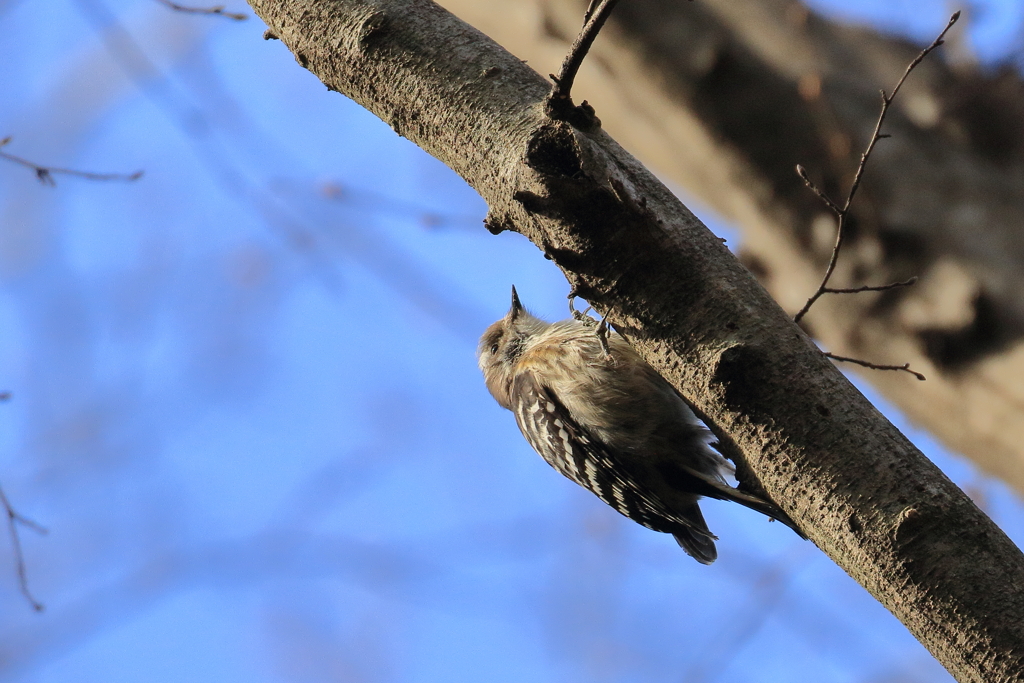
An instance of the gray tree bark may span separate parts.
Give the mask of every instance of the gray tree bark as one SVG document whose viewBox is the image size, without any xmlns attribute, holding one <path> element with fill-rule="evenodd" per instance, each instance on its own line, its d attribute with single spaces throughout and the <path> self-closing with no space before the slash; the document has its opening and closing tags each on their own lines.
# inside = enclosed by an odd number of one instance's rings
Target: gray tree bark
<svg viewBox="0 0 1024 683">
<path fill-rule="evenodd" d="M 921 278 L 917 286 L 880 294 L 831 295 L 817 302 L 804 328 L 834 353 L 886 364 L 909 364 L 929 377 L 924 384 L 903 373 L 861 371 L 864 376 L 907 415 L 946 444 L 1024 493 L 1024 144 L 1024 84 L 1013 69 L 984 74 L 962 57 L 944 64 L 963 29 L 955 27 L 944 49 L 929 57 L 912 75 L 891 111 L 885 129 L 893 138 L 880 142 L 854 206 L 852 229 L 833 285 L 845 287 Z M 575 92 L 596 104 L 604 127 L 646 164 L 743 229 L 742 260 L 787 311 L 795 313 L 818 285 L 831 250 L 836 221 L 793 172 L 799 162 L 836 201 L 844 196 L 880 110 L 879 88 L 889 91 L 922 46 L 825 21 L 793 0 L 631 0 L 620 3 L 584 67 Z M 443 5 L 546 73 L 555 69 L 580 25 L 584 0 L 439 0 Z M 936 35 L 946 21 L 938 17 Z"/>
<path fill-rule="evenodd" d="M 802 527 L 811 540 L 887 606 L 960 682 L 1024 680 L 1024 556 L 982 512 L 946 478 L 845 379 L 728 250 L 664 186 L 600 128 L 584 131 L 544 115 L 547 81 L 485 36 L 427 0 L 250 0 L 254 9 L 303 65 L 330 87 L 352 98 L 459 173 L 489 203 L 488 228 L 515 230 L 531 240 L 562 269 L 572 286 L 608 318 L 692 404 L 737 462 L 741 484 L 767 493 Z"/>
</svg>

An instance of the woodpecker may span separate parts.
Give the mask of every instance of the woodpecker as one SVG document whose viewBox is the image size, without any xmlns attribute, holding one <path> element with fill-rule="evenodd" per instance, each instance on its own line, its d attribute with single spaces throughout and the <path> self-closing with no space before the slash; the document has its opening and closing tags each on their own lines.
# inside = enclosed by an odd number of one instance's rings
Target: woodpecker
<svg viewBox="0 0 1024 683">
<path fill-rule="evenodd" d="M 488 327 L 479 341 L 478 360 L 489 392 L 501 406 L 513 412 L 519 428 L 531 446 L 557 471 L 590 491 L 621 514 L 650 529 L 672 534 L 679 545 L 698 562 L 709 565 L 717 559 L 716 538 L 709 530 L 697 502 L 702 496 L 736 502 L 780 521 L 804 537 L 792 520 L 771 502 L 727 485 L 725 475 L 734 471 L 730 463 L 711 446 L 710 432 L 676 391 L 614 331 L 601 330 L 591 321 L 569 319 L 549 324 L 525 311 L 513 286 L 511 308 L 505 316 Z"/>
</svg>

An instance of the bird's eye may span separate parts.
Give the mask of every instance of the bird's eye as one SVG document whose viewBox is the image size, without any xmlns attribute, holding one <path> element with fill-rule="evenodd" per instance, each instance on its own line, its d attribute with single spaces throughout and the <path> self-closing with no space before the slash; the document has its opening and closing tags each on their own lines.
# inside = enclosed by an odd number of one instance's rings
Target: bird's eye
<svg viewBox="0 0 1024 683">
<path fill-rule="evenodd" d="M 499 349 L 499 345 L 496 343 L 491 346 L 490 351 L 492 355 L 497 353 Z"/>
</svg>

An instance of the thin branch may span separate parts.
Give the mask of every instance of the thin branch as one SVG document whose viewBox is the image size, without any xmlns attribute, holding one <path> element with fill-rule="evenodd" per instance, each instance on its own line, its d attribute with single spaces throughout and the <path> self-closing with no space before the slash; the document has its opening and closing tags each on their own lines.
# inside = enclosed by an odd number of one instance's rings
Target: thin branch
<svg viewBox="0 0 1024 683">
<path fill-rule="evenodd" d="M 53 187 L 57 185 L 53 175 L 58 174 L 67 175 L 97 181 L 121 181 L 130 182 L 139 179 L 145 173 L 141 170 L 130 174 L 110 173 L 96 173 L 56 167 L 43 166 L 14 155 L 0 151 L 0 157 L 15 163 L 32 169 L 41 183 Z M 9 136 L 0 141 L 0 147 L 5 146 L 13 139 Z"/>
<path fill-rule="evenodd" d="M 584 101 L 580 107 L 576 107 L 572 104 L 571 91 L 577 73 L 598 34 L 613 10 L 618 0 L 591 0 L 585 14 L 584 24 L 564 60 L 558 75 L 550 74 L 554 84 L 547 100 L 546 113 L 553 118 L 568 120 L 575 125 L 585 128 L 592 126 L 597 120 L 591 107 Z"/>
<path fill-rule="evenodd" d="M 170 0 L 156 0 L 160 3 L 175 11 L 186 13 L 218 15 L 237 21 L 246 20 L 248 15 L 241 13 L 226 12 L 224 6 L 216 6 L 208 8 L 194 7 L 180 5 Z"/>
<path fill-rule="evenodd" d="M 44 610 L 44 605 L 35 599 L 28 586 L 27 574 L 18 526 L 20 524 L 42 535 L 48 534 L 48 530 L 32 520 L 25 517 L 16 512 L 0 486 L 0 501 L 6 512 L 10 537 L 14 556 L 20 591 L 35 611 L 40 612 Z"/>
<path fill-rule="evenodd" d="M 551 99 L 557 98 L 567 100 L 571 98 L 571 90 L 576 76 L 590 48 L 615 6 L 618 0 L 592 0 L 586 12 L 584 24 L 563 62 L 560 72 L 556 77 L 552 73 L 551 77 L 555 84 L 549 97 Z"/>
<path fill-rule="evenodd" d="M 872 369 L 881 370 L 902 371 L 914 375 L 919 381 L 925 381 L 926 377 L 923 374 L 910 369 L 908 362 L 901 366 L 893 365 L 881 365 L 858 359 L 847 357 L 839 356 L 830 352 L 823 352 L 825 356 L 833 360 L 843 362 L 848 362 Z"/>
<path fill-rule="evenodd" d="M 902 287 L 912 286 L 918 281 L 918 277 L 914 276 L 904 281 L 895 282 L 884 285 L 866 285 L 853 288 L 825 288 L 824 293 L 851 294 L 873 291 L 876 292 L 881 291 L 885 291 Z"/>
<path fill-rule="evenodd" d="M 414 218 L 425 228 L 468 227 L 475 229 L 480 219 L 475 215 L 436 212 L 425 204 L 405 201 L 391 195 L 357 187 L 345 185 L 335 182 L 327 182 L 320 186 L 320 195 L 326 200 L 350 206 L 356 210 L 369 211 L 379 215 L 390 214 Z"/>
<path fill-rule="evenodd" d="M 836 214 L 841 215 L 843 210 L 837 205 L 820 189 L 811 181 L 802 165 L 798 164 L 796 167 L 796 171 L 799 177 L 804 181 L 808 188 L 826 204 Z"/>
<path fill-rule="evenodd" d="M 836 293 L 841 290 L 829 290 L 828 283 L 834 272 L 843 242 L 846 224 L 852 202 L 860 185 L 866 165 L 877 142 L 881 139 L 889 136 L 880 132 L 891 104 L 912 71 L 927 55 L 943 43 L 945 35 L 961 16 L 958 10 L 951 17 L 946 26 L 932 44 L 922 50 L 909 65 L 889 95 L 881 90 L 882 102 L 880 113 L 870 140 L 862 155 L 844 205 L 840 208 L 810 181 L 802 166 L 797 165 L 797 173 L 818 197 L 837 215 L 839 222 L 835 244 L 824 276 L 818 288 L 803 307 L 793 318 L 798 324 L 814 303 L 825 293 Z"/>
</svg>

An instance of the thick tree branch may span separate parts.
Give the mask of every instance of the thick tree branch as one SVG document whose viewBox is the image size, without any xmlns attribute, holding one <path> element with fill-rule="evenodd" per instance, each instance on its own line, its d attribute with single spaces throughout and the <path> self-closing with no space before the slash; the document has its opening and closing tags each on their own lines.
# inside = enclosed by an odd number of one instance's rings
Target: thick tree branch
<svg viewBox="0 0 1024 683">
<path fill-rule="evenodd" d="M 950 482 L 844 378 L 720 242 L 661 183 L 599 128 L 585 133 L 543 114 L 548 87 L 544 79 L 483 35 L 426 0 L 250 0 L 255 10 L 302 64 L 330 87 L 351 97 L 459 173 L 489 202 L 488 229 L 518 231 L 533 241 L 562 269 L 573 288 L 604 314 L 663 375 L 687 397 L 738 461 L 741 483 L 761 487 L 805 530 L 814 542 L 882 602 L 961 681 L 1002 681 L 1024 677 L 1024 640 L 1019 621 L 1024 611 L 1024 556 L 978 508 Z"/>
</svg>

